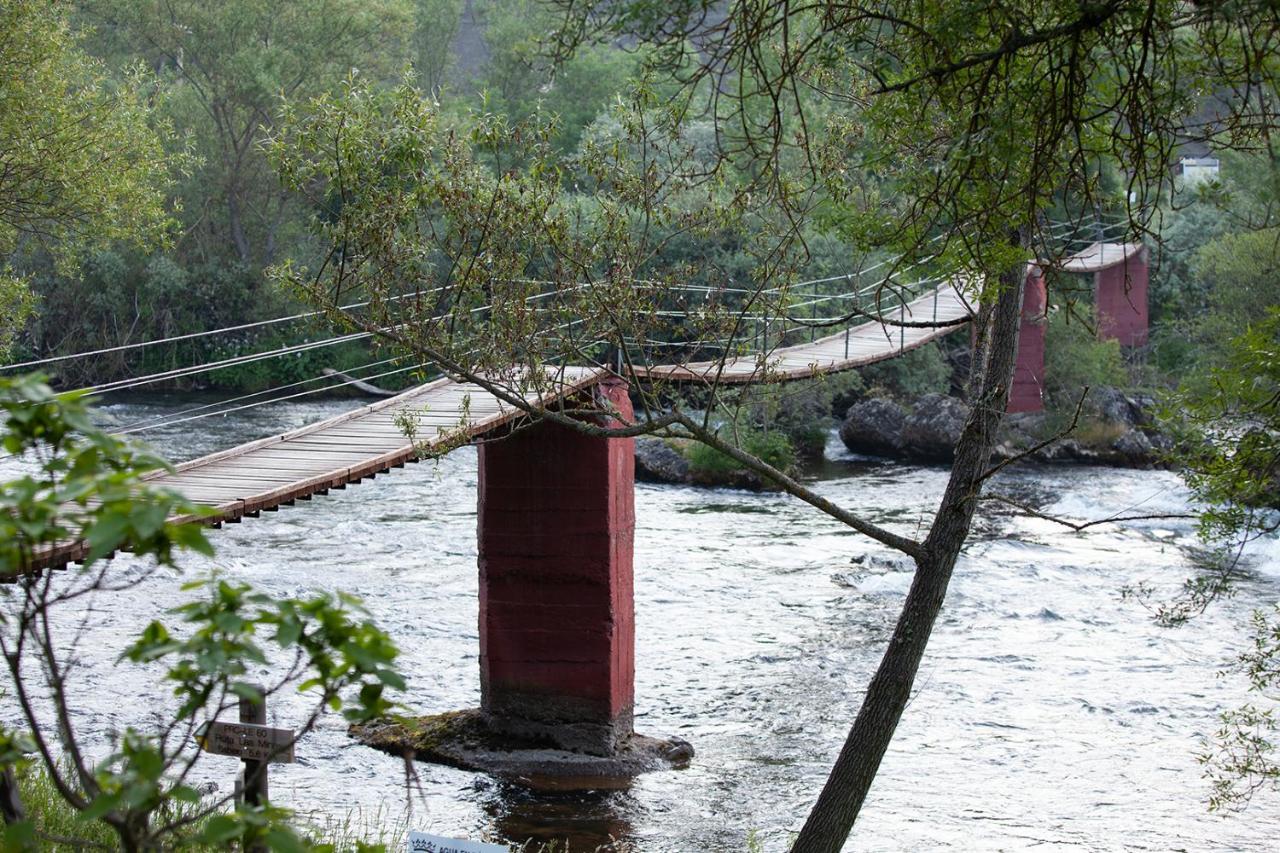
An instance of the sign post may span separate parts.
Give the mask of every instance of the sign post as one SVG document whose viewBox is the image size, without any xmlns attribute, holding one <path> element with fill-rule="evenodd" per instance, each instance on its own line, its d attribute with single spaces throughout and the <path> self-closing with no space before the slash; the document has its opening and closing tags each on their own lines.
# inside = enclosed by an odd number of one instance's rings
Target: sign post
<svg viewBox="0 0 1280 853">
<path fill-rule="evenodd" d="M 245 787 L 245 799 L 248 804 L 254 806 L 263 806 L 268 800 L 268 763 L 266 759 L 253 758 L 243 755 Z M 265 697 L 260 697 L 259 702 L 242 696 L 239 703 L 239 718 L 241 723 L 265 726 L 266 718 Z"/>
<path fill-rule="evenodd" d="M 239 758 L 243 762 L 242 785 L 245 801 L 252 806 L 266 805 L 268 798 L 268 763 L 291 763 L 295 761 L 294 747 L 295 733 L 290 729 L 271 728 L 266 725 L 265 691 L 260 687 L 256 687 L 261 699 L 257 701 L 241 697 L 239 704 L 239 723 L 210 722 L 201 727 L 195 734 L 198 745 L 205 752 Z M 241 789 L 240 779 L 236 788 Z"/>
</svg>

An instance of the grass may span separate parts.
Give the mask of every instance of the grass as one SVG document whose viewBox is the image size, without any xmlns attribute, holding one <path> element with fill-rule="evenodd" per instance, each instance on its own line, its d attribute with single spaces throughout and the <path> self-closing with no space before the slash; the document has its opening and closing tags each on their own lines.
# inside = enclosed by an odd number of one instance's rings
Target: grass
<svg viewBox="0 0 1280 853">
<path fill-rule="evenodd" d="M 746 473 L 748 469 L 736 460 L 706 445 L 696 442 L 687 446 L 684 451 L 690 464 L 690 470 L 695 482 L 712 485 L 731 484 L 736 477 Z M 784 433 L 778 431 L 764 432 L 751 429 L 739 428 L 738 437 L 742 449 L 783 472 L 788 471 L 795 462 L 795 453 L 790 441 Z"/>
<path fill-rule="evenodd" d="M 39 838 L 47 839 L 40 844 L 38 849 L 51 851 L 105 848 L 116 849 L 119 845 L 118 836 L 109 825 L 99 820 L 86 820 L 62 798 L 44 768 L 37 766 L 22 771 L 19 776 L 19 788 L 22 802 L 29 819 L 33 821 Z M 226 845 L 198 845 L 193 842 L 182 843 L 179 839 L 175 839 L 184 851 L 225 851 Z M 182 815 L 185 810 L 195 807 L 175 804 L 176 808 L 162 815 L 161 819 Z M 204 824 L 198 822 L 183 834 L 189 838 L 199 834 Z"/>
<path fill-rule="evenodd" d="M 22 773 L 18 779 L 22 802 L 41 839 L 36 848 L 41 851 L 53 851 L 93 849 L 118 850 L 118 837 L 108 825 L 98 820 L 85 820 L 59 795 L 47 773 L 40 767 L 33 767 Z M 296 827 L 311 845 L 339 851 L 353 851 L 383 848 L 389 852 L 403 849 L 409 827 L 407 815 L 396 816 L 382 807 L 370 812 L 356 808 L 341 818 L 317 812 L 297 815 Z M 515 853 L 594 853 L 582 848 L 571 849 L 565 842 L 511 844 Z M 229 849 L 227 844 L 208 845 L 177 840 L 166 844 L 165 850 L 181 850 L 193 853 L 224 853 Z M 623 841 L 598 848 L 598 853 L 631 853 L 632 848 Z M 201 831 L 201 824 L 195 824 L 187 837 L 193 837 Z M 6 851 L 12 848 L 0 838 L 0 848 Z"/>
</svg>

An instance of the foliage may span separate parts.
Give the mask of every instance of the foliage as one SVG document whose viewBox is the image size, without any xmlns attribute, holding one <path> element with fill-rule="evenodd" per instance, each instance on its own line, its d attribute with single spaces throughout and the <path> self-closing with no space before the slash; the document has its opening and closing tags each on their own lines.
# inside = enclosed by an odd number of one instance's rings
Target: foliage
<svg viewBox="0 0 1280 853">
<path fill-rule="evenodd" d="M 766 386 L 751 394 L 751 420 L 754 427 L 765 432 L 778 432 L 785 436 L 795 456 L 808 460 L 822 460 L 832 423 L 834 384 L 826 375 L 813 379 L 790 382 L 783 385 Z"/>
<path fill-rule="evenodd" d="M 355 78 L 338 97 L 323 97 L 284 114 L 284 132 L 272 147 L 285 184 L 335 212 L 334 219 L 315 223 L 320 240 L 335 251 L 343 245 L 343 261 L 311 268 L 287 263 L 272 271 L 275 278 L 358 328 L 368 329 L 449 369 L 477 370 L 519 385 L 542 383 L 545 364 L 601 361 L 606 343 L 647 359 L 643 341 L 720 341 L 737 333 L 736 346 L 746 345 L 736 318 L 738 293 L 681 292 L 692 271 L 682 263 L 659 271 L 649 266 L 670 237 L 720 236 L 744 245 L 743 232 L 755 226 L 748 196 L 683 183 L 675 170 L 667 174 L 629 159 L 629 146 L 638 144 L 675 165 L 695 155 L 670 122 L 675 118 L 653 102 L 625 119 L 630 144 L 602 146 L 586 163 L 592 194 L 569 196 L 563 192 L 561 163 L 553 145 L 554 125 L 535 117 L 516 125 L 499 115 L 476 114 L 464 135 L 442 124 L 439 110 L 411 86 L 381 93 Z M 365 293 L 372 303 L 360 319 L 335 309 L 333 293 Z M 781 293 L 759 297 L 761 308 L 776 317 Z M 793 256 L 773 259 L 774 269 L 785 275 Z M 695 312 L 661 311 L 694 304 Z"/>
<path fill-rule="evenodd" d="M 1252 704 L 1222 712 L 1221 728 L 1203 743 L 1204 749 L 1198 757 L 1212 785 L 1210 808 L 1216 810 L 1239 809 L 1247 805 L 1255 793 L 1266 788 L 1280 789 L 1280 763 L 1276 755 L 1276 741 L 1280 731 L 1280 720 L 1276 716 L 1275 704 L 1280 691 L 1280 606 L 1269 614 L 1259 611 L 1252 616 L 1252 647 L 1240 655 L 1237 663 L 1248 679 L 1252 691 L 1270 706 Z"/>
<path fill-rule="evenodd" d="M 868 366 L 860 370 L 864 386 L 870 387 L 880 386 L 896 397 L 910 399 L 932 393 L 947 393 L 951 387 L 953 370 L 944 353 L 941 344 L 934 342 L 910 351 L 900 357 Z"/>
<path fill-rule="evenodd" d="M 260 141 L 272 127 L 283 99 L 319 93 L 337 84 L 354 67 L 376 79 L 401 66 L 407 57 L 403 36 L 412 28 L 412 0 L 294 0 L 267 4 L 246 0 L 210 4 L 196 0 L 160 3 L 125 0 L 83 0 L 79 3 L 84 19 L 96 28 L 95 47 L 104 54 L 141 59 L 160 72 L 167 96 L 167 111 L 178 129 L 193 138 L 203 162 L 181 188 L 188 225 L 202 224 L 188 233 L 190 239 L 209 240 L 205 252 L 219 257 L 231 246 L 237 260 L 252 267 L 271 261 L 288 238 L 287 227 L 301 219 L 289 207 L 261 154 Z"/>
<path fill-rule="evenodd" d="M 588 47 L 560 65 L 549 64 L 539 41 L 552 27 L 554 19 L 540 0 L 481 0 L 477 5 L 477 13 L 485 25 L 485 38 L 492 52 L 483 79 L 489 95 L 488 107 L 518 124 L 539 112 L 555 118 L 557 127 L 552 141 L 560 152 L 569 153 L 576 149 L 581 134 L 626 87 L 627 80 L 640 72 L 640 56 L 606 45 Z"/>
<path fill-rule="evenodd" d="M 1201 378 L 1190 379 L 1167 406 L 1166 423 L 1176 431 L 1185 477 L 1194 494 L 1210 506 L 1202 516 L 1203 533 L 1209 540 L 1255 534 L 1272 526 L 1256 514 L 1259 507 L 1280 507 L 1280 307 L 1273 307 L 1257 322 L 1229 341 L 1225 359 Z"/>
<path fill-rule="evenodd" d="M 1056 310 L 1049 314 L 1045 339 L 1044 397 L 1046 410 L 1046 422 L 1051 430 L 1056 431 L 1067 426 L 1079 405 L 1086 388 L 1125 387 L 1128 383 L 1128 375 L 1119 344 L 1114 340 L 1099 340 L 1096 336 L 1096 319 L 1091 313 L 1084 316 L 1065 310 Z"/>
<path fill-rule="evenodd" d="M 185 162 L 182 157 L 166 156 L 165 143 L 172 139 L 168 126 L 152 123 L 144 76 L 131 69 L 121 79 L 110 81 L 102 65 L 88 57 L 69 28 L 65 5 L 47 0 L 7 0 L 0 7 L 0 103 L 0 138 L 5 140 L 0 173 L 0 356 L 4 355 L 31 307 L 27 293 L 28 277 L 13 266 L 15 251 L 47 253 L 63 272 L 69 271 L 86 251 L 118 240 L 146 246 L 163 239 L 170 223 L 164 192 L 170 181 L 169 167 Z"/>
<path fill-rule="evenodd" d="M 753 428 L 740 427 L 732 431 L 732 443 L 749 454 L 781 471 L 788 471 L 795 462 L 795 453 L 790 441 L 785 433 L 777 430 L 767 432 Z M 717 485 L 732 481 L 750 470 L 737 460 L 705 444 L 693 443 L 686 448 L 685 452 L 690 464 L 690 472 L 694 481 Z"/>
<path fill-rule="evenodd" d="M 1280 228 L 1270 227 L 1261 230 L 1227 234 L 1212 241 L 1203 247 L 1196 257 L 1196 270 L 1207 292 L 1205 310 L 1194 326 L 1200 350 L 1199 362 L 1205 366 L 1226 365 L 1234 356 L 1235 344 L 1223 346 L 1270 308 L 1280 307 Z"/>
<path fill-rule="evenodd" d="M 367 620 L 357 601 L 343 594 L 276 600 L 215 576 L 185 585 L 200 596 L 174 610 L 180 629 L 155 620 L 123 650 L 120 661 L 161 669 L 159 680 L 171 687 L 177 707 L 153 732 L 126 727 L 104 759 L 90 763 L 79 739 L 66 685 L 76 658 L 76 638 L 59 634 L 57 613 L 90 607 L 95 597 L 129 589 L 176 562 L 182 549 L 212 553 L 200 525 L 174 521 L 201 511 L 177 494 L 149 486 L 144 474 L 164 467 L 163 460 L 94 428 L 83 396 L 57 396 L 36 377 L 0 379 L 0 410 L 4 415 L 3 450 L 35 461 L 36 470 L 0 486 L 0 574 L 15 578 L 0 594 L 7 600 L 0 621 L 0 647 L 26 731 L 0 729 L 0 761 L 7 779 L 34 761 L 91 834 L 107 825 L 125 850 L 175 846 L 189 839 L 206 844 L 260 840 L 276 849 L 299 849 L 300 840 L 287 823 L 288 813 L 268 805 L 231 807 L 230 795 L 208 802 L 184 780 L 203 754 L 189 746 L 199 726 L 217 718 L 244 697 L 260 701 L 300 679 L 299 690 L 313 692 L 316 705 L 298 732 L 305 735 L 325 710 L 340 711 L 349 719 L 361 720 L 385 714 L 390 707 L 384 690 L 405 687 L 393 665 L 397 650 L 388 637 Z M 79 540 L 88 546 L 82 565 L 62 578 L 32 569 L 42 554 Z M 121 549 L 156 561 L 152 568 L 118 577 L 104 560 Z M 271 661 L 270 649 L 292 660 L 282 677 L 264 690 L 249 675 Z M 28 849 L 41 838 L 30 819 L 6 827 L 6 848 Z"/>
<path fill-rule="evenodd" d="M 12 275 L 0 275 L 0 319 L 0 356 L 0 360 L 8 358 L 19 332 L 33 313 L 35 306 L 34 299 L 26 280 Z"/>
<path fill-rule="evenodd" d="M 414 0 L 414 30 L 412 38 L 412 64 L 419 80 L 429 93 L 438 95 L 445 83 L 452 61 L 451 47 L 457 35 L 465 0 Z"/>
</svg>

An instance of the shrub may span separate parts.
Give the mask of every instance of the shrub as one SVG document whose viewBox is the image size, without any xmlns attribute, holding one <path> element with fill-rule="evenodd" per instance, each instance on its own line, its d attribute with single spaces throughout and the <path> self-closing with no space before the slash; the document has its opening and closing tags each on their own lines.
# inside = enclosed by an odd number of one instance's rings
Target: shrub
<svg viewBox="0 0 1280 853">
<path fill-rule="evenodd" d="M 695 482 L 713 485 L 761 485 L 760 481 L 738 461 L 704 444 L 693 443 L 684 450 L 690 464 L 690 472 Z M 755 456 L 773 467 L 785 472 L 795 464 L 795 453 L 790 441 L 784 433 L 775 430 L 766 432 L 740 427 L 737 431 L 737 444 L 742 450 Z"/>
<path fill-rule="evenodd" d="M 1045 397 L 1046 421 L 1054 430 L 1068 424 L 1085 387 L 1120 386 L 1128 384 L 1129 379 L 1119 344 L 1113 340 L 1099 341 L 1095 336 L 1096 322 L 1091 315 L 1086 318 L 1061 309 L 1050 314 L 1046 334 L 1045 373 Z"/>
<path fill-rule="evenodd" d="M 800 456 L 807 459 L 821 459 L 832 424 L 833 390 L 828 378 L 824 376 L 812 379 L 767 386 L 761 389 L 751 408 L 752 427 L 764 432 L 779 432 L 786 436 L 792 448 Z"/>
<path fill-rule="evenodd" d="M 932 393 L 947 394 L 951 385 L 952 369 L 937 341 L 904 353 L 898 357 L 874 364 L 861 370 L 862 380 L 866 387 L 882 387 L 895 397 L 912 398 Z"/>
</svg>

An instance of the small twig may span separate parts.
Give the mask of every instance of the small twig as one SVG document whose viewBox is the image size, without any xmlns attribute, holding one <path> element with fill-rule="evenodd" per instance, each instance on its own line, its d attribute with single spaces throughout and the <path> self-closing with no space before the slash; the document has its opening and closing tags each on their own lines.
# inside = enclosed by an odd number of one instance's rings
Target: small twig
<svg viewBox="0 0 1280 853">
<path fill-rule="evenodd" d="M 1071 421 L 1065 428 L 1049 438 L 1042 441 L 1030 448 L 1001 461 L 979 477 L 977 482 L 982 483 L 1009 465 L 1033 455 L 1069 435 L 1076 428 L 1086 398 L 1090 389 L 1089 385 L 1085 386 L 1075 408 Z"/>
<path fill-rule="evenodd" d="M 981 497 L 982 501 L 993 501 L 1013 507 L 1029 515 L 1067 527 L 1077 533 L 1089 528 L 1105 524 L 1129 521 L 1162 520 L 1186 520 L 1199 518 L 1196 514 L 1184 513 L 1161 513 L 1126 515 L 1116 515 L 1085 522 L 1074 522 L 1045 513 L 1026 504 L 1003 495 L 989 494 Z"/>
</svg>

